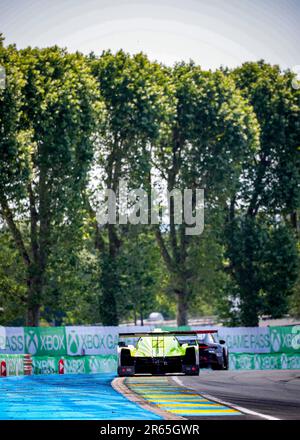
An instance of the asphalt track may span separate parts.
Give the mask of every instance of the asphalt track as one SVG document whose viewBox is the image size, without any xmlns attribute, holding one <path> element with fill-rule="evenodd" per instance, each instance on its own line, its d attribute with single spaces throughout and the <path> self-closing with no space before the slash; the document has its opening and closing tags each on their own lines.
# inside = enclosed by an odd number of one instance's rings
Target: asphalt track
<svg viewBox="0 0 300 440">
<path fill-rule="evenodd" d="M 256 371 L 223 371 L 201 370 L 199 377 L 193 377 L 183 376 L 173 377 L 172 381 L 178 385 L 182 385 L 204 396 L 212 396 L 224 402 L 253 411 L 259 414 L 246 414 L 239 419 L 262 419 L 262 416 L 268 416 L 284 420 L 300 419 L 300 370 L 278 370 Z M 191 418 L 199 418 L 197 417 L 188 417 Z"/>
</svg>

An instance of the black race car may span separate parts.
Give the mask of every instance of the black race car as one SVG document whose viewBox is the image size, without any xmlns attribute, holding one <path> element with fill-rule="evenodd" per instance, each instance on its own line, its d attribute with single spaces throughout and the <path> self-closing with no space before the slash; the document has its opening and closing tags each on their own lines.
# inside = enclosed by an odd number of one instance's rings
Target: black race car
<svg viewBox="0 0 300 440">
<path fill-rule="evenodd" d="M 200 368 L 206 368 L 210 367 L 214 370 L 228 370 L 229 365 L 228 358 L 228 350 L 226 344 L 224 340 L 219 340 L 217 334 L 217 330 L 204 330 L 200 332 L 197 331 L 199 351 L 199 362 Z"/>
</svg>

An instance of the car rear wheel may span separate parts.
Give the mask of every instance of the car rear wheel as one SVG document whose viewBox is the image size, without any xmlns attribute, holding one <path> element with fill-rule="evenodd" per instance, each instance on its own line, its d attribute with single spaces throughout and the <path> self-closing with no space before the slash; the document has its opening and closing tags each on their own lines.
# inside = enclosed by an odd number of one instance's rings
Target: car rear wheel
<svg viewBox="0 0 300 440">
<path fill-rule="evenodd" d="M 182 371 L 185 375 L 196 376 L 194 375 L 199 375 L 199 365 L 197 365 L 195 348 L 193 347 L 187 347 L 185 355 L 183 359 Z"/>
<path fill-rule="evenodd" d="M 229 368 L 228 360 L 228 356 L 225 352 L 224 350 L 223 353 L 223 368 L 224 370 L 228 370 Z"/>
<path fill-rule="evenodd" d="M 132 376 L 135 374 L 134 359 L 131 355 L 130 350 L 126 348 L 122 348 L 121 350 L 120 357 L 120 362 L 118 368 L 118 375 L 122 377 L 127 376 Z"/>
</svg>

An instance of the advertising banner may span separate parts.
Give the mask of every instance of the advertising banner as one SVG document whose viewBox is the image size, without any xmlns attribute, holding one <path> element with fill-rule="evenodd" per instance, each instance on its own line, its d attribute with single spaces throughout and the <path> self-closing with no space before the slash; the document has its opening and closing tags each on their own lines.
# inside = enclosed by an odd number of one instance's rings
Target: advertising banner
<svg viewBox="0 0 300 440">
<path fill-rule="evenodd" d="M 58 373 L 58 364 L 60 359 L 64 359 L 64 373 L 115 373 L 117 366 L 116 350 L 118 339 L 118 333 L 135 332 L 139 331 L 144 332 L 152 330 L 151 326 L 110 327 L 94 326 L 73 326 L 71 327 L 0 327 L 0 358 L 6 361 L 7 375 L 14 375 L 23 374 L 23 356 L 17 356 L 23 353 L 32 353 L 34 374 L 45 374 Z M 252 328 L 241 327 L 237 328 L 215 327 L 218 331 L 219 338 L 226 341 L 230 355 L 230 368 L 248 370 L 295 369 L 300 369 L 300 325 L 280 326 Z M 134 338 L 127 338 L 126 343 L 134 343 Z M 201 327 L 192 327 L 197 330 Z"/>
<path fill-rule="evenodd" d="M 118 334 L 121 333 L 143 331 L 143 332 L 150 331 L 151 327 L 148 326 L 120 327 L 111 326 L 113 327 L 89 326 L 71 326 L 69 327 L 65 327 L 66 332 L 67 354 L 71 356 L 105 354 L 115 355 L 118 341 Z M 126 341 L 130 343 L 130 340 Z"/>
<path fill-rule="evenodd" d="M 270 346 L 269 327 L 219 327 L 213 326 L 208 329 L 214 330 L 218 330 L 218 334 L 219 338 L 225 340 L 229 350 L 235 353 L 270 353 Z M 207 329 L 207 327 L 192 326 L 192 330 L 203 330 Z"/>
<path fill-rule="evenodd" d="M 25 327 L 25 353 L 41 356 L 46 355 L 50 355 L 54 356 L 59 355 L 63 355 L 67 353 L 66 344 L 65 327 Z"/>
<path fill-rule="evenodd" d="M 33 374 L 51 374 L 58 373 L 58 364 L 60 359 L 62 359 L 58 356 L 32 356 L 32 368 Z"/>
<path fill-rule="evenodd" d="M 300 354 L 291 354 L 281 353 L 275 354 L 271 353 L 269 354 L 243 354 L 229 353 L 229 370 L 260 370 L 289 369 L 300 369 Z"/>
<path fill-rule="evenodd" d="M 270 337 L 271 353 L 300 353 L 300 325 L 295 325 L 293 326 L 273 326 L 269 327 Z"/>
<path fill-rule="evenodd" d="M 0 353 L 7 354 L 20 354 L 24 353 L 25 344 L 24 343 L 24 327 L 6 327 L 0 326 Z"/>
<path fill-rule="evenodd" d="M 86 372 L 93 373 L 116 373 L 117 369 L 117 355 L 97 355 L 95 356 L 86 356 L 85 359 L 85 364 Z"/>
<path fill-rule="evenodd" d="M 232 328 L 220 327 L 218 330 L 219 338 L 225 340 L 228 347 L 229 351 L 237 353 L 270 353 L 270 342 L 269 331 L 268 327 L 240 327 Z"/>
<path fill-rule="evenodd" d="M 57 374 L 59 369 L 59 362 L 62 358 L 64 362 L 64 374 L 68 374 L 72 373 L 77 374 L 84 373 L 82 374 L 93 373 L 115 373 L 117 369 L 117 355 L 96 355 L 92 356 L 57 356 L 53 357 L 47 356 L 32 356 L 33 364 L 33 374 Z"/>
<path fill-rule="evenodd" d="M 23 375 L 24 373 L 24 359 L 23 355 L 0 354 L 0 365 L 2 361 L 5 361 L 6 365 L 6 375 L 9 376 L 14 376 Z"/>
<path fill-rule="evenodd" d="M 102 354 L 115 354 L 115 351 L 118 340 L 118 327 L 101 327 L 97 326 L 85 327 L 73 326 L 75 327 L 66 327 L 67 354 L 72 356 Z"/>
</svg>

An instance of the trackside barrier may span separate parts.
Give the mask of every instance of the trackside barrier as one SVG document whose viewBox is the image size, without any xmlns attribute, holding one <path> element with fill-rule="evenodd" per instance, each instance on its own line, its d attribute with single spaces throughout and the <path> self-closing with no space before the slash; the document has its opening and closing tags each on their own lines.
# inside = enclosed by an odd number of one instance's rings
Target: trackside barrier
<svg viewBox="0 0 300 440">
<path fill-rule="evenodd" d="M 98 355 L 92 356 L 87 355 L 83 356 L 65 356 L 61 357 L 43 356 L 32 356 L 33 364 L 33 374 L 77 374 L 84 373 L 82 374 L 97 373 L 115 373 L 117 370 L 117 355 Z"/>
<path fill-rule="evenodd" d="M 5 361 L 1 361 L 0 368 L 0 376 L 5 377 L 7 374 L 6 366 L 6 362 Z"/>
<path fill-rule="evenodd" d="M 91 326 L 41 327 L 0 327 L 0 363 L 4 361 L 7 376 L 23 374 L 42 374 L 59 373 L 63 374 L 76 373 L 112 372 L 116 371 L 118 332 L 126 332 L 151 331 L 155 326 L 123 326 L 119 327 Z M 295 325 L 286 326 L 254 327 L 208 327 L 218 330 L 220 339 L 225 339 L 230 355 L 230 369 L 290 369 L 299 368 L 300 358 L 300 325 Z M 205 326 L 186 326 L 182 330 L 197 330 L 205 329 Z M 133 344 L 129 337 L 126 344 Z M 165 330 L 179 330 L 174 327 Z"/>
<path fill-rule="evenodd" d="M 64 374 L 64 360 L 62 359 L 60 359 L 58 365 L 58 373 L 60 374 Z"/>
<path fill-rule="evenodd" d="M 0 376 L 10 376 L 23 375 L 24 373 L 24 355 L 9 355 L 1 354 L 0 352 Z"/>
<path fill-rule="evenodd" d="M 118 332 L 151 331 L 154 327 L 148 326 L 143 327 L 137 326 L 112 327 L 98 326 L 77 326 L 55 327 L 0 327 L 0 359 L 2 354 L 21 354 L 28 353 L 34 356 L 71 356 L 94 355 L 115 355 L 118 341 Z M 231 353 L 247 353 L 251 354 L 270 353 L 300 353 L 300 325 L 262 327 L 220 327 L 214 326 L 209 328 L 218 330 L 220 338 L 225 340 Z M 186 330 L 204 329 L 204 326 L 186 327 Z"/>
<path fill-rule="evenodd" d="M 31 375 L 32 373 L 32 359 L 30 354 L 24 354 L 24 375 Z"/>
<path fill-rule="evenodd" d="M 267 354 L 263 353 L 259 354 L 239 353 L 229 353 L 229 370 L 234 370 L 296 370 L 300 369 L 300 354 L 286 353 L 269 353 Z"/>
</svg>

